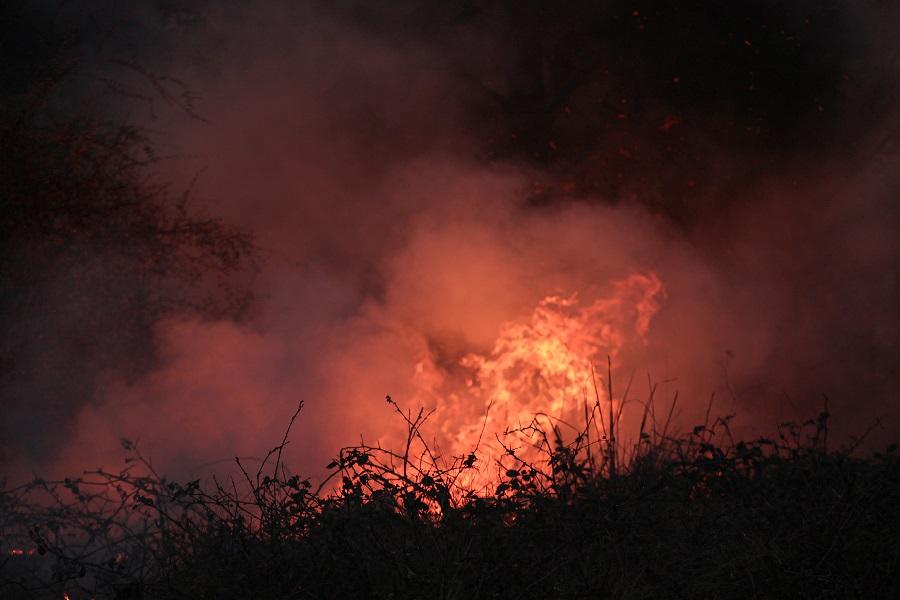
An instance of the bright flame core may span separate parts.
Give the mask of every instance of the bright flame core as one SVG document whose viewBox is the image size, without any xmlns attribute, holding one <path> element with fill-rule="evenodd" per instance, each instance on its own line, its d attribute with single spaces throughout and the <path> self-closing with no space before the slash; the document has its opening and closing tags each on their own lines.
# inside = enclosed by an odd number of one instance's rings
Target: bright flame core
<svg viewBox="0 0 900 600">
<path fill-rule="evenodd" d="M 595 365 L 606 364 L 607 358 L 614 360 L 625 345 L 632 342 L 644 342 L 652 318 L 659 309 L 664 292 L 662 283 L 655 273 L 635 274 L 613 282 L 611 293 L 583 306 L 576 292 L 567 296 L 551 295 L 541 300 L 527 320 L 504 323 L 492 350 L 488 355 L 470 353 L 458 361 L 466 376 L 463 388 L 437 395 L 445 399 L 439 406 L 435 420 L 454 454 L 470 453 L 476 446 L 497 450 L 497 438 L 508 428 L 527 426 L 537 414 L 563 420 L 574 418 L 583 409 L 583 401 L 618 402 L 607 397 L 603 380 L 606 376 L 595 372 Z"/>
</svg>

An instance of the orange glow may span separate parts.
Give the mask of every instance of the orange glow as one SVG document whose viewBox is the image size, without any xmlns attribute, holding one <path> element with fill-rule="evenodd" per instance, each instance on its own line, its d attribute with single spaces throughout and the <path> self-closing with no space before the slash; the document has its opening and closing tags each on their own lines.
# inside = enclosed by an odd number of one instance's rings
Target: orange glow
<svg viewBox="0 0 900 600">
<path fill-rule="evenodd" d="M 587 400 L 592 404 L 597 398 L 606 409 L 610 400 L 605 391 L 605 376 L 595 372 L 595 365 L 606 364 L 607 357 L 614 361 L 623 347 L 630 343 L 643 342 L 664 293 L 663 284 L 655 273 L 633 274 L 612 284 L 612 292 L 589 303 L 582 303 L 578 294 L 548 296 L 541 300 L 528 318 L 503 324 L 490 354 L 469 353 L 458 362 L 466 374 L 463 391 L 444 395 L 448 402 L 440 407 L 436 420 L 455 454 L 464 454 L 479 446 L 495 456 L 498 449 L 497 439 L 506 429 L 527 426 L 536 416 L 550 419 L 554 424 L 561 421 L 574 422 Z M 478 407 L 478 412 L 459 410 L 465 405 Z M 615 407 L 619 400 L 612 398 Z"/>
<path fill-rule="evenodd" d="M 681 118 L 676 115 L 666 115 L 663 120 L 660 130 L 665 131 L 669 131 L 673 128 L 681 123 Z M 677 77 L 672 80 L 676 83 L 680 80 Z"/>
</svg>

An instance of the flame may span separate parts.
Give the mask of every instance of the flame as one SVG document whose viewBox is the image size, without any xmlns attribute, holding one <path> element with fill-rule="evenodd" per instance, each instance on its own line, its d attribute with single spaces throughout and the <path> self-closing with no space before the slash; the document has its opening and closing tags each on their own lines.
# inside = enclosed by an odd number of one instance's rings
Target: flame
<svg viewBox="0 0 900 600">
<path fill-rule="evenodd" d="M 602 378 L 595 375 L 594 364 L 615 359 L 624 346 L 632 342 L 644 342 L 653 317 L 659 309 L 664 292 L 663 284 L 655 273 L 634 273 L 623 279 L 612 282 L 612 293 L 584 304 L 577 293 L 547 296 L 539 302 L 527 319 L 503 324 L 490 354 L 469 353 L 460 359 L 458 365 L 466 375 L 462 389 L 443 393 L 436 420 L 453 453 L 459 455 L 471 452 L 476 446 L 493 448 L 493 455 L 498 449 L 497 439 L 506 429 L 527 426 L 538 415 L 563 421 L 575 416 L 587 398 L 607 403 L 618 401 L 606 397 Z M 418 371 L 433 385 L 437 379 L 419 364 Z"/>
</svg>

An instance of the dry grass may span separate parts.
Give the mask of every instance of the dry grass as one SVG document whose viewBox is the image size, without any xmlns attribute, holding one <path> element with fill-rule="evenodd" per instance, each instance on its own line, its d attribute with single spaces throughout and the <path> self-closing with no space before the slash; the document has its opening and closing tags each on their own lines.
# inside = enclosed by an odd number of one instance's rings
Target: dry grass
<svg viewBox="0 0 900 600">
<path fill-rule="evenodd" d="M 254 472 L 243 468 L 233 481 L 175 483 L 156 473 L 134 446 L 126 443 L 131 467 L 119 473 L 96 471 L 74 480 L 37 482 L 0 492 L 0 597 L 13 598 L 217 598 L 900 598 L 900 465 L 893 446 L 881 454 L 860 458 L 852 447 L 828 449 L 826 412 L 803 424 L 784 424 L 773 439 L 733 441 L 728 418 L 715 419 L 675 437 L 646 417 L 634 447 L 613 446 L 616 415 L 609 414 L 598 431 L 589 410 L 584 431 L 565 444 L 558 430 L 533 425 L 509 433 L 506 455 L 494 465 L 481 464 L 477 452 L 446 460 L 432 454 L 419 430 L 428 415 L 405 412 L 387 398 L 407 427 L 407 444 L 399 450 L 362 446 L 343 448 L 331 465 L 331 477 L 317 485 L 286 470 L 281 459 L 288 435 Z M 500 478 L 489 493 L 466 488 L 467 474 L 479 469 L 497 469 Z M 14 546 L 34 554 L 9 555 Z"/>
</svg>

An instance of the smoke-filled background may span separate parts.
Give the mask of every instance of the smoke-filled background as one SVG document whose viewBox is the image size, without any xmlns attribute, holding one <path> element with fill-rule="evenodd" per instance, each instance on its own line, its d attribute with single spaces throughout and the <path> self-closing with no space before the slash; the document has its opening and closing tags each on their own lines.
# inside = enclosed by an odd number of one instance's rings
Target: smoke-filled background
<svg viewBox="0 0 900 600">
<path fill-rule="evenodd" d="M 622 388 L 634 373 L 633 399 L 647 400 L 649 377 L 666 408 L 678 390 L 677 424 L 685 428 L 701 422 L 713 393 L 715 414 L 736 414 L 741 427 L 758 434 L 787 419 L 813 417 L 827 401 L 840 435 L 859 434 L 880 417 L 875 436 L 896 436 L 900 308 L 899 7 L 890 1 L 715 2 L 710 0 L 596 2 L 346 2 L 69 4 L 21 2 L 4 7 L 4 96 L 6 151 L 21 137 L 14 114 L 76 115 L 85 110 L 138 128 L 148 138 L 139 186 L 188 200 L 186 211 L 209 227 L 192 237 L 180 261 L 221 233 L 228 249 L 213 249 L 224 277 L 211 281 L 202 272 L 146 278 L 131 252 L 146 220 L 110 217 L 113 243 L 74 242 L 50 226 L 59 210 L 40 213 L 41 177 L 14 179 L 26 170 L 9 161 L 5 181 L 19 181 L 19 204 L 4 217 L 1 474 L 72 472 L 122 461 L 121 438 L 136 439 L 161 471 L 199 475 L 238 456 L 259 456 L 278 442 L 298 401 L 306 401 L 289 449 L 292 466 L 314 474 L 342 444 L 394 440 L 403 428 L 383 399 L 389 392 L 401 406 L 434 408 L 434 440 L 453 450 L 454 431 L 482 423 L 490 390 L 464 392 L 474 364 L 497 361 L 498 342 L 514 323 L 528 323 L 544 297 L 576 295 L 577 307 L 601 303 L 606 337 L 593 358 L 615 357 L 614 383 Z M 622 282 L 631 276 L 658 277 L 664 290 L 633 301 Z M 64 239 L 63 250 L 41 251 L 48 237 Z M 640 301 L 653 304 L 642 333 Z M 33 93 L 48 80 L 55 83 L 44 97 Z M 159 229 L 175 237 L 177 219 Z M 37 174 L 44 163 L 24 153 Z M 234 258 L 253 245 L 251 261 Z"/>
</svg>

